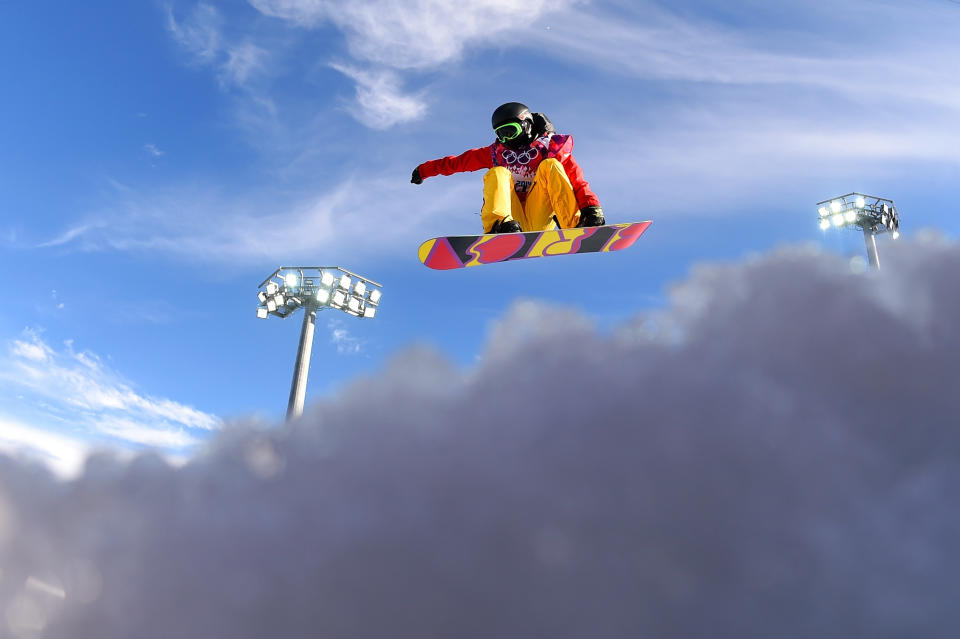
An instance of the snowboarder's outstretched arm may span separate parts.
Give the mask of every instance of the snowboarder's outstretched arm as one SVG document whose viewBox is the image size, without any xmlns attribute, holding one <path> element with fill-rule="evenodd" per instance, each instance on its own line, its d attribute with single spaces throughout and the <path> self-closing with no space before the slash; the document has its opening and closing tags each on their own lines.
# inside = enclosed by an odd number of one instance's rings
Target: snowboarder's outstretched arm
<svg viewBox="0 0 960 639">
<path fill-rule="evenodd" d="M 466 172 L 492 168 L 494 164 L 493 151 L 492 146 L 471 149 L 457 156 L 450 156 L 422 163 L 414 171 L 411 182 L 418 184 L 424 179 L 438 175 L 450 175 L 461 172 Z"/>
</svg>

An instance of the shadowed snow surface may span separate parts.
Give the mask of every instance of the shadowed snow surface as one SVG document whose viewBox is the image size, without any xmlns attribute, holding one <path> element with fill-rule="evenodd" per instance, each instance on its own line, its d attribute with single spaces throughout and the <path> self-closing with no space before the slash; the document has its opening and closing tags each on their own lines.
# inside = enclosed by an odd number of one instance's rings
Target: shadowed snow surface
<svg viewBox="0 0 960 639">
<path fill-rule="evenodd" d="M 87 639 L 175 637 L 473 638 L 778 637 L 945 637 L 960 627 L 956 604 L 960 527 L 955 500 L 960 479 L 959 247 L 932 235 L 884 247 L 881 276 L 854 273 L 847 260 L 808 248 L 785 249 L 740 263 L 700 266 L 673 289 L 670 305 L 601 334 L 578 312 L 521 301 L 492 330 L 490 345 L 475 368 L 462 371 L 425 346 L 399 353 L 386 369 L 310 409 L 292 426 L 233 423 L 201 455 L 178 469 L 149 454 L 127 463 L 98 453 L 77 480 L 60 483 L 39 467 L 0 457 L 0 636 Z"/>
</svg>

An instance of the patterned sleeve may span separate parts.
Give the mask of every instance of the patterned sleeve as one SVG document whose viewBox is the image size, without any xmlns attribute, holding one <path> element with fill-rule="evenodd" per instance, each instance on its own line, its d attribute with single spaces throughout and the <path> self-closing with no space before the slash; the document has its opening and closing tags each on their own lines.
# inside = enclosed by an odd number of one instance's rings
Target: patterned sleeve
<svg viewBox="0 0 960 639">
<path fill-rule="evenodd" d="M 474 171 L 493 167 L 493 151 L 492 146 L 471 149 L 457 156 L 450 156 L 426 162 L 418 166 L 420 175 L 424 179 L 438 175 L 451 175 L 456 173 Z"/>
</svg>

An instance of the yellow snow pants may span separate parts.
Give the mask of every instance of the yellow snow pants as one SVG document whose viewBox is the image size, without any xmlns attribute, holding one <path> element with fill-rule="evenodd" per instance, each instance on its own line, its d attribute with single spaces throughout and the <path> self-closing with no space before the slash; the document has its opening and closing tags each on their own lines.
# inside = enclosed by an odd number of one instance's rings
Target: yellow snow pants
<svg viewBox="0 0 960 639">
<path fill-rule="evenodd" d="M 508 168 L 500 166 L 489 169 L 485 174 L 483 188 L 484 200 L 481 216 L 484 231 L 489 232 L 496 221 L 511 218 L 518 222 L 524 232 L 557 229 L 553 217 L 556 216 L 561 228 L 575 227 L 579 221 L 580 215 L 572 186 L 561 163 L 553 158 L 548 158 L 539 165 L 529 193 L 524 204 L 521 203 L 514 188 L 513 177 Z"/>
</svg>

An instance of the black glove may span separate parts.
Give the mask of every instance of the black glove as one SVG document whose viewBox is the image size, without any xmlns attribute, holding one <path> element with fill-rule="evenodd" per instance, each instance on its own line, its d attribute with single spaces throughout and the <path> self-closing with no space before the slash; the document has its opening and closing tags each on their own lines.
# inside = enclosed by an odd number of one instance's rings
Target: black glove
<svg viewBox="0 0 960 639">
<path fill-rule="evenodd" d="M 493 225 L 488 233 L 507 233 L 522 232 L 522 228 L 520 227 L 519 223 L 512 219 L 506 220 L 498 219 Z"/>
<path fill-rule="evenodd" d="M 602 208 L 599 206 L 587 206 L 580 209 L 581 216 L 577 227 L 587 227 L 602 226 L 606 223 Z"/>
<path fill-rule="evenodd" d="M 533 130 L 536 137 L 541 137 L 557 133 L 552 123 L 546 115 L 540 112 L 532 112 L 533 124 Z"/>
<path fill-rule="evenodd" d="M 419 166 L 413 170 L 411 179 L 411 183 L 419 185 L 422 184 L 423 180 L 419 172 Z"/>
</svg>

